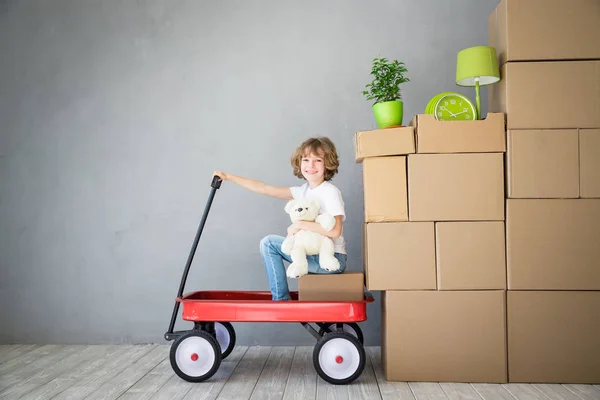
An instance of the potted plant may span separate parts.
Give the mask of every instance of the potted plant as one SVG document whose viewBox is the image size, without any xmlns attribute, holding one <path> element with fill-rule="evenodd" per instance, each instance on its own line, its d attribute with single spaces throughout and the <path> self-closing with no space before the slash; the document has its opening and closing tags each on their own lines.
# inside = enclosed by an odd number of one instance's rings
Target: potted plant
<svg viewBox="0 0 600 400">
<path fill-rule="evenodd" d="M 374 100 L 375 102 L 372 107 L 378 127 L 381 129 L 402 125 L 403 117 L 403 103 L 399 85 L 403 83 L 409 82 L 409 80 L 405 75 L 407 69 L 404 63 L 396 60 L 390 61 L 385 58 L 374 58 L 371 74 L 373 77 L 373 81 L 366 85 L 366 90 L 362 91 L 368 100 Z"/>
</svg>

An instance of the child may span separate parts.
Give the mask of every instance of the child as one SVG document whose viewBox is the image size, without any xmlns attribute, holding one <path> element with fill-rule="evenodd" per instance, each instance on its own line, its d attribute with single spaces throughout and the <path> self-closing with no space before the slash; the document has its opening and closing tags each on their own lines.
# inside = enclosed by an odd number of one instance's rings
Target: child
<svg viewBox="0 0 600 400">
<path fill-rule="evenodd" d="M 246 178 L 219 171 L 213 172 L 223 180 L 228 180 L 256 193 L 263 194 L 287 200 L 309 196 L 314 196 L 321 202 L 320 213 L 326 212 L 334 216 L 336 221 L 335 227 L 329 232 L 325 231 L 318 223 L 306 221 L 299 221 L 289 226 L 287 230 L 287 235 L 292 235 L 300 230 L 308 230 L 316 232 L 331 238 L 334 243 L 335 256 L 340 264 L 340 269 L 333 272 L 327 271 L 319 266 L 319 255 L 307 256 L 309 273 L 317 274 L 340 273 L 345 271 L 347 258 L 345 241 L 343 235 L 343 222 L 345 218 L 345 211 L 344 204 L 340 190 L 329 182 L 338 171 L 339 163 L 338 156 L 335 145 L 329 138 L 324 137 L 308 138 L 296 150 L 291 158 L 294 176 L 306 180 L 302 186 L 284 187 L 275 187 L 256 180 Z M 283 261 L 291 262 L 291 258 L 280 250 L 285 237 L 277 235 L 268 235 L 260 241 L 260 249 L 269 282 L 273 300 L 290 300 L 285 267 Z"/>
</svg>

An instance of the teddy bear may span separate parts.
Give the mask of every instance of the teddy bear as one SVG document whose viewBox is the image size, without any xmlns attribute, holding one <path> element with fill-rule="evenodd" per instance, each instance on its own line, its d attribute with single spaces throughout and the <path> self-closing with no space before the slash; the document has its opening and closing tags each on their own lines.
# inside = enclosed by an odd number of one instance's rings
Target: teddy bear
<svg viewBox="0 0 600 400">
<path fill-rule="evenodd" d="M 292 235 L 286 237 L 282 244 L 281 251 L 290 256 L 292 261 L 287 270 L 286 275 L 290 278 L 296 278 L 308 274 L 308 265 L 307 256 L 312 255 L 319 255 L 319 265 L 324 269 L 331 271 L 336 271 L 340 269 L 339 261 L 334 256 L 334 245 L 332 239 L 318 233 L 306 230 L 301 230 Z M 301 221 L 307 221 L 319 223 L 325 231 L 329 231 L 335 227 L 335 218 L 330 214 L 325 213 L 319 214 L 320 206 L 319 200 L 313 197 L 290 200 L 286 205 L 284 209 L 289 215 L 292 222 Z"/>
</svg>

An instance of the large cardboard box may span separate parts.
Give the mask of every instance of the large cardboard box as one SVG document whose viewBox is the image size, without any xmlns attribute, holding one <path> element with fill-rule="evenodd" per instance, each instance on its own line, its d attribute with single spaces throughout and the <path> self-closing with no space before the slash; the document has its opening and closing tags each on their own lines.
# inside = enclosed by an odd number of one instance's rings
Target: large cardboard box
<svg viewBox="0 0 600 400">
<path fill-rule="evenodd" d="M 600 290 L 600 199 L 508 199 L 507 204 L 506 234 L 507 238 L 507 277 L 509 290 Z"/>
<path fill-rule="evenodd" d="M 508 360 L 510 382 L 555 383 L 600 383 L 600 292 L 564 291 L 509 291 L 507 300 Z"/>
<path fill-rule="evenodd" d="M 507 174 L 507 197 L 515 198 L 600 198 L 600 129 L 551 129 L 547 130 L 509 130 L 506 158 Z"/>
<path fill-rule="evenodd" d="M 600 129 L 583 129 L 579 131 L 580 171 L 580 196 L 583 198 L 600 198 Z"/>
<path fill-rule="evenodd" d="M 436 289 L 434 226 L 433 222 L 398 222 L 396 223 L 368 223 L 363 225 L 364 263 L 367 290 L 409 290 Z"/>
<path fill-rule="evenodd" d="M 386 379 L 390 381 L 465 382 L 479 382 L 502 383 L 507 381 L 506 324 L 506 304 L 505 291 L 388 291 L 382 294 L 382 362 Z"/>
<path fill-rule="evenodd" d="M 405 155 L 415 153 L 415 148 L 414 129 L 411 125 L 407 127 L 402 127 L 364 131 L 355 133 L 355 161 L 359 162 L 368 157 L 372 157 L 396 155 Z"/>
<path fill-rule="evenodd" d="M 600 128 L 600 98 L 598 94 L 600 87 L 600 61 L 560 61 L 558 62 L 521 62 L 504 64 L 501 68 L 501 81 L 488 87 L 488 109 L 492 112 L 503 112 L 507 114 L 507 129 L 551 129 Z"/>
<path fill-rule="evenodd" d="M 505 233 L 504 221 L 486 221 L 482 222 L 444 222 L 436 223 L 436 254 L 437 286 L 438 290 L 475 290 L 506 289 Z"/>
<path fill-rule="evenodd" d="M 417 153 L 472 153 L 505 152 L 506 148 L 505 123 L 505 115 L 501 113 L 489 113 L 484 120 L 466 121 L 438 121 L 432 114 L 417 114 L 411 122 L 411 126 L 415 127 Z"/>
<path fill-rule="evenodd" d="M 509 198 L 579 198 L 579 134 L 577 129 L 569 130 L 508 130 L 507 169 L 507 194 Z"/>
<path fill-rule="evenodd" d="M 502 153 L 473 153 L 471 154 L 414 154 L 408 156 L 408 177 L 409 221 L 459 221 L 482 220 L 504 220 L 504 166 Z"/>
<path fill-rule="evenodd" d="M 298 296 L 300 301 L 360 301 L 364 299 L 364 273 L 356 271 L 347 271 L 340 274 L 310 274 L 302 276 L 298 280 Z"/>
<path fill-rule="evenodd" d="M 362 163 L 363 171 L 364 208 L 366 222 L 408 221 L 407 188 L 406 156 L 390 156 L 388 157 L 373 157 L 365 158 Z"/>
<path fill-rule="evenodd" d="M 488 20 L 489 36 L 490 45 L 496 48 L 500 65 L 512 61 L 571 60 L 594 59 L 600 59 L 600 41 L 596 39 L 600 36 L 600 2 L 596 0 L 571 0 L 567 2 L 560 0 L 501 0 L 494 11 L 490 15 Z"/>
</svg>

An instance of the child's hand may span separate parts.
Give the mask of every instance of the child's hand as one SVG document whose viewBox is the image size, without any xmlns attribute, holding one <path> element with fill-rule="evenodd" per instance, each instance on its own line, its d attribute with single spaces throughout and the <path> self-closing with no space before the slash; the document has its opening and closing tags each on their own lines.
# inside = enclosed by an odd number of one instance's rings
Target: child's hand
<svg viewBox="0 0 600 400">
<path fill-rule="evenodd" d="M 287 235 L 290 236 L 294 235 L 297 232 L 302 229 L 299 222 L 296 222 L 289 226 L 287 230 Z"/>
<path fill-rule="evenodd" d="M 222 180 L 227 180 L 228 178 L 227 174 L 225 172 L 219 171 L 214 171 L 213 176 L 217 176 Z"/>
</svg>

